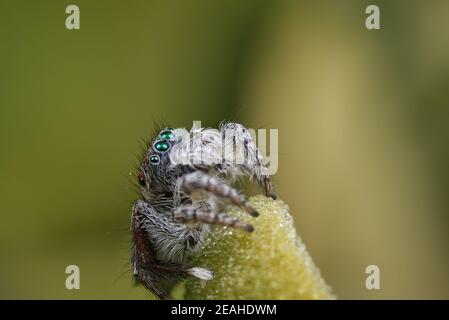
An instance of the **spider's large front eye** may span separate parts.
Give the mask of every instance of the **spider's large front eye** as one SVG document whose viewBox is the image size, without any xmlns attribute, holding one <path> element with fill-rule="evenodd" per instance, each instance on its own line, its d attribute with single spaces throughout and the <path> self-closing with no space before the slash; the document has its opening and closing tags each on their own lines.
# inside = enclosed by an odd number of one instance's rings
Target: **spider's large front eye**
<svg viewBox="0 0 449 320">
<path fill-rule="evenodd" d="M 170 149 L 170 144 L 166 141 L 157 141 L 154 146 L 157 151 L 164 152 Z"/>
<path fill-rule="evenodd" d="M 160 138 L 166 140 L 171 140 L 174 136 L 173 132 L 170 131 L 170 130 L 166 130 L 160 133 Z"/>
<path fill-rule="evenodd" d="M 159 157 L 156 155 L 151 155 L 149 159 L 149 160 L 152 164 L 156 164 L 159 163 Z"/>
</svg>

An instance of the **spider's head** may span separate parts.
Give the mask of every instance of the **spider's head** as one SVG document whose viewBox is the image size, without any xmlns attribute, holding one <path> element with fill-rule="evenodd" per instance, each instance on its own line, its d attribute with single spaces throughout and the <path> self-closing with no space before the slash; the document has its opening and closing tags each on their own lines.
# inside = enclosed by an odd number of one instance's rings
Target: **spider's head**
<svg viewBox="0 0 449 320">
<path fill-rule="evenodd" d="M 207 169 L 207 165 L 203 164 L 221 160 L 221 148 L 222 138 L 221 134 L 218 130 L 210 129 L 204 129 L 194 126 L 189 132 L 184 128 L 164 128 L 158 132 L 147 147 L 137 177 L 143 194 L 146 199 L 152 201 L 162 197 L 167 197 L 175 192 L 177 179 L 182 175 L 201 168 Z"/>
</svg>

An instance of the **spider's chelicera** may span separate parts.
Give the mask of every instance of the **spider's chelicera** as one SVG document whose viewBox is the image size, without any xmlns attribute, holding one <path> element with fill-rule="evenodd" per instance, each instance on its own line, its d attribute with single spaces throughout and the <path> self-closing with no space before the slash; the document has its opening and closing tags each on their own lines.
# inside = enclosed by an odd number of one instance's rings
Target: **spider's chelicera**
<svg viewBox="0 0 449 320">
<path fill-rule="evenodd" d="M 267 169 L 252 137 L 245 127 L 237 123 L 223 123 L 219 130 L 194 127 L 189 131 L 185 129 L 166 128 L 159 133 L 146 150 L 137 176 L 141 191 L 141 199 L 135 202 L 132 209 L 131 223 L 132 239 L 132 268 L 134 279 L 161 299 L 169 298 L 169 292 L 176 283 L 188 276 L 192 276 L 209 281 L 213 276 L 212 271 L 202 267 L 191 266 L 189 259 L 199 251 L 204 240 L 210 231 L 210 225 L 216 224 L 241 229 L 250 233 L 254 230 L 253 226 L 225 213 L 228 204 L 233 204 L 241 207 L 253 217 L 257 217 L 258 213 L 241 193 L 231 185 L 237 178 L 246 177 L 256 180 L 263 189 L 266 195 L 275 199 L 275 195 Z"/>
</svg>

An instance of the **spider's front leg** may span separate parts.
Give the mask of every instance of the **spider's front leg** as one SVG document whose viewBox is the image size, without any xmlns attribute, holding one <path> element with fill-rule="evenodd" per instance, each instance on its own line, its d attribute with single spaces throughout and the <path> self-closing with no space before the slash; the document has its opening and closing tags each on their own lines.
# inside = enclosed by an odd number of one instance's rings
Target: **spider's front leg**
<svg viewBox="0 0 449 320">
<path fill-rule="evenodd" d="M 209 224 L 217 224 L 237 228 L 243 229 L 249 232 L 254 231 L 254 227 L 250 224 L 242 222 L 237 218 L 223 213 L 216 212 L 209 208 L 196 207 L 190 206 L 186 206 L 184 207 L 180 207 L 174 210 L 173 214 L 173 218 L 175 222 L 182 223 L 193 223 L 197 222 Z"/>
<path fill-rule="evenodd" d="M 216 196 L 228 199 L 230 201 L 234 204 L 243 208 L 253 217 L 257 217 L 259 214 L 255 208 L 248 202 L 246 198 L 242 195 L 234 188 L 219 178 L 200 171 L 196 171 L 185 175 L 180 178 L 180 186 L 185 193 L 190 194 L 196 191 L 206 191 Z"/>
<path fill-rule="evenodd" d="M 275 190 L 274 190 L 268 170 L 261 154 L 253 138 L 247 129 L 242 125 L 238 123 L 229 122 L 222 124 L 220 129 L 224 138 L 226 144 L 230 150 L 237 150 L 241 147 L 243 147 L 244 155 L 244 163 L 238 164 L 246 174 L 255 178 L 258 182 L 260 186 L 264 189 L 266 196 L 276 199 L 277 197 Z"/>
</svg>

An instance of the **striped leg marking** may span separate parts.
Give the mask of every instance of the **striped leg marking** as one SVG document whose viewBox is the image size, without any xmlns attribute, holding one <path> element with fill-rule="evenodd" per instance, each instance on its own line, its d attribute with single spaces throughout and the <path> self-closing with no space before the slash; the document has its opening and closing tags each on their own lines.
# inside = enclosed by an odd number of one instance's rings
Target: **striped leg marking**
<svg viewBox="0 0 449 320">
<path fill-rule="evenodd" d="M 230 216 L 224 213 L 219 213 L 209 210 L 203 208 L 187 207 L 180 207 L 175 210 L 173 214 L 174 221 L 180 223 L 192 223 L 197 222 L 209 224 L 217 224 L 245 230 L 249 232 L 254 231 L 254 227 L 250 224 L 242 222 L 236 217 Z"/>
<path fill-rule="evenodd" d="M 257 217 L 259 214 L 256 209 L 252 207 L 245 197 L 242 195 L 234 188 L 222 180 L 216 177 L 212 176 L 200 171 L 197 171 L 181 177 L 181 185 L 184 191 L 189 194 L 197 190 L 204 190 L 209 192 L 217 196 L 225 198 L 230 200 L 234 204 L 243 208 L 253 217 Z"/>
</svg>

